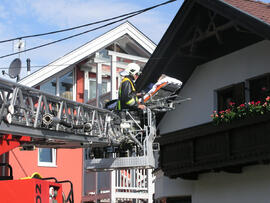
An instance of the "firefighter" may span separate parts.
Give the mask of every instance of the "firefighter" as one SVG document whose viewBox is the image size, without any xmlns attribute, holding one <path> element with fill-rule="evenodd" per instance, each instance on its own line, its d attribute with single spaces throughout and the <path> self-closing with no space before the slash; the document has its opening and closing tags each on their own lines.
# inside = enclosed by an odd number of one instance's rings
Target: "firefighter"
<svg viewBox="0 0 270 203">
<path fill-rule="evenodd" d="M 138 95 L 140 95 L 140 93 L 137 93 L 135 87 L 134 83 L 138 77 L 140 72 L 140 68 L 138 64 L 134 63 L 130 63 L 125 71 L 124 70 L 125 76 L 122 81 L 120 86 L 118 96 L 119 94 L 118 103 L 118 110 L 127 109 L 131 109 L 135 110 L 138 109 L 142 109 L 142 110 L 146 108 L 145 105 L 139 104 L 138 101 Z"/>
</svg>

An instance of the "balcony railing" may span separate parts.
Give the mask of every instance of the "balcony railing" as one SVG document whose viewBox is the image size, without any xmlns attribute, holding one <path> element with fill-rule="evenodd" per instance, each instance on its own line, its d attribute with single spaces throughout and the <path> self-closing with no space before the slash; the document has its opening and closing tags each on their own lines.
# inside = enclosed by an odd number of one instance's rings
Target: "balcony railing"
<svg viewBox="0 0 270 203">
<path fill-rule="evenodd" d="M 242 172 L 242 167 L 249 165 L 260 164 L 267 164 L 270 160 L 270 114 L 251 117 L 244 120 L 237 120 L 230 123 L 223 124 L 216 126 L 212 123 L 208 123 L 185 129 L 164 135 L 159 138 L 161 148 L 159 164 L 166 176 L 173 177 L 171 178 L 180 177 L 187 179 L 197 179 L 199 174 L 207 172 L 213 172 L 224 171 L 234 173 L 238 173 Z"/>
<path fill-rule="evenodd" d="M 127 201 L 145 202 L 152 202 L 153 192 L 154 194 L 154 189 L 152 169 L 136 168 L 131 168 L 127 169 L 120 169 L 109 172 L 94 173 L 90 171 L 85 171 L 84 178 L 84 189 L 85 193 L 83 197 L 83 202 L 100 201 L 110 200 L 110 202 Z M 138 201 L 143 200 L 145 201 Z"/>
</svg>

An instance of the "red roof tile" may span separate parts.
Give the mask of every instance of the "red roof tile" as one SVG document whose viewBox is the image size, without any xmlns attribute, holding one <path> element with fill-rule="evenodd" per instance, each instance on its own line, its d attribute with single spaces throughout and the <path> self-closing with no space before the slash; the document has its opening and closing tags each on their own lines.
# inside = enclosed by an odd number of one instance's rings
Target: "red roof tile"
<svg viewBox="0 0 270 203">
<path fill-rule="evenodd" d="M 248 13 L 253 16 L 258 18 L 267 23 L 270 24 L 270 3 L 264 3 L 260 1 L 250 0 L 224 0 L 224 2 L 226 2 L 234 7 L 235 7 L 243 11 Z"/>
</svg>

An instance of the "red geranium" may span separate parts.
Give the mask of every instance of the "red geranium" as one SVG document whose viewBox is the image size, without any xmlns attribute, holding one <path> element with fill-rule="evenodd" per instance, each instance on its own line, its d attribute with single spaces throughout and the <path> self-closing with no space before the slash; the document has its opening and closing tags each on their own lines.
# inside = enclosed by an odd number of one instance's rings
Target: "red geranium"
<svg viewBox="0 0 270 203">
<path fill-rule="evenodd" d="M 218 113 L 215 110 L 211 116 L 214 122 L 217 124 L 224 122 L 226 123 L 230 122 L 235 119 L 242 119 L 249 116 L 257 115 L 261 115 L 270 112 L 270 96 L 268 96 L 263 103 L 263 106 L 261 101 L 255 101 L 257 102 L 252 101 L 247 103 L 249 104 L 240 104 L 240 105 L 236 107 L 234 102 L 231 102 L 229 103 L 230 107 L 229 109 L 223 110 Z"/>
</svg>

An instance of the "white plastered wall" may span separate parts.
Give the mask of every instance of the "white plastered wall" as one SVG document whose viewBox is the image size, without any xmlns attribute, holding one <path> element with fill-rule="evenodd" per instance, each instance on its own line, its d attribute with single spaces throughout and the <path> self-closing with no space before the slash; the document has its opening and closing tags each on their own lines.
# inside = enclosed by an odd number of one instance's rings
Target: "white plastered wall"
<svg viewBox="0 0 270 203">
<path fill-rule="evenodd" d="M 189 97 L 193 99 L 177 106 L 176 110 L 170 112 L 165 115 L 159 126 L 161 134 L 194 126 L 211 121 L 210 115 L 214 109 L 214 90 L 236 83 L 243 82 L 247 79 L 269 72 L 270 72 L 270 41 L 263 41 L 245 48 L 231 54 L 202 65 L 196 69 L 179 94 L 184 97 Z M 156 198 L 191 195 L 192 197 L 192 203 L 229 203 L 252 203 L 256 202 L 261 203 L 266 203 L 270 202 L 270 165 L 245 167 L 243 174 L 213 173 L 209 173 L 200 175 L 199 180 L 193 181 L 185 181 L 179 178 L 175 179 L 171 179 L 161 176 L 156 179 Z"/>
<path fill-rule="evenodd" d="M 239 174 L 231 174 L 223 172 L 217 173 L 208 173 L 200 175 L 198 180 L 184 180 L 180 178 L 174 179 L 170 179 L 167 177 L 161 176 L 156 178 L 155 198 L 160 199 L 165 197 L 186 196 L 192 196 L 192 203 L 270 203 L 270 165 L 258 165 L 244 168 L 243 173 Z"/>
<path fill-rule="evenodd" d="M 155 183 L 155 199 L 160 199 L 165 197 L 182 196 L 189 196 L 193 194 L 194 189 L 194 185 L 195 181 L 184 180 L 179 178 L 175 179 L 170 179 L 167 177 L 162 175 L 164 174 L 160 172 L 160 174 L 156 174 Z"/>
<path fill-rule="evenodd" d="M 201 175 L 199 179 L 194 186 L 194 192 L 192 195 L 192 203 L 256 203 L 270 203 L 270 166 L 257 165 L 255 166 L 244 168 L 243 173 L 239 174 L 217 173 L 210 173 Z"/>
<path fill-rule="evenodd" d="M 226 56 L 217 59 L 202 65 L 196 68 L 192 75 L 186 83 L 180 93 L 180 96 L 192 98 L 190 100 L 178 105 L 176 109 L 170 112 L 166 113 L 159 126 L 161 134 L 197 125 L 211 121 L 211 117 L 210 116 L 215 109 L 214 106 L 214 92 L 215 90 L 232 84 L 242 82 L 247 79 L 270 71 L 270 41 L 263 41 L 251 46 L 250 46 Z"/>
</svg>

